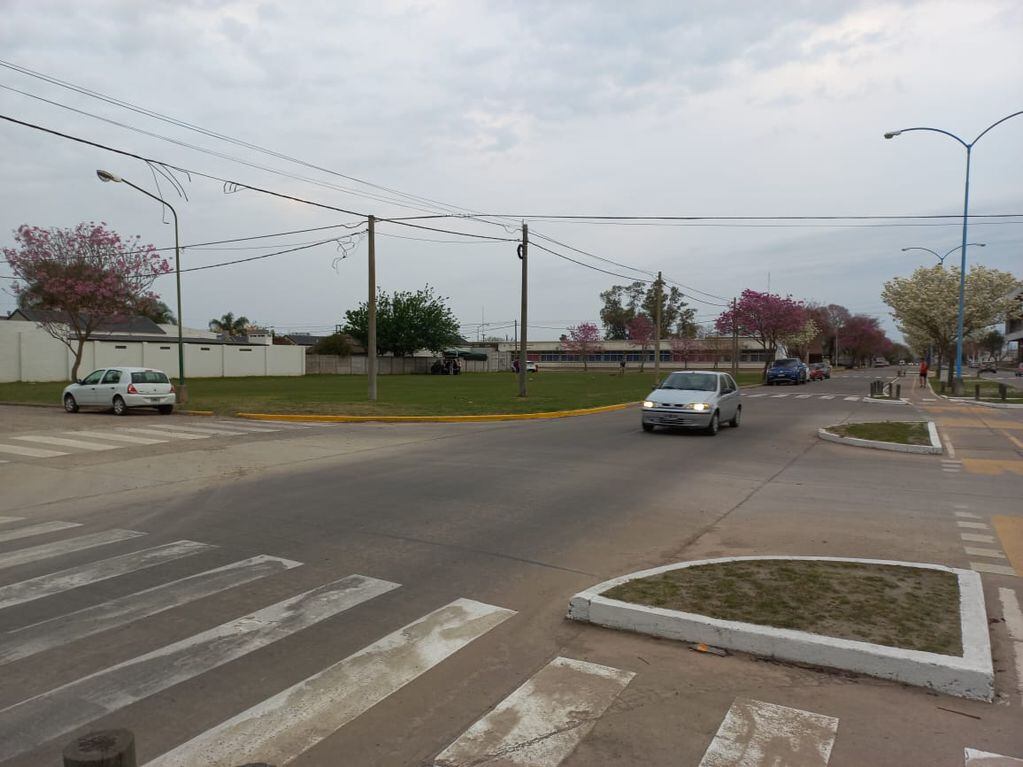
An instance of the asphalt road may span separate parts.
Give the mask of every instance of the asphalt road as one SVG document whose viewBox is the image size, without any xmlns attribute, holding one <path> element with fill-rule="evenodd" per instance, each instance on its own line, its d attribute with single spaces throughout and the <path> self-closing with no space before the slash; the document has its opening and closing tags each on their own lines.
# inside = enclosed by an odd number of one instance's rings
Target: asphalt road
<svg viewBox="0 0 1023 767">
<path fill-rule="evenodd" d="M 641 430 L 637 410 L 564 420 L 496 424 L 293 426 L 178 417 L 80 415 L 0 407 L 0 443 L 65 453 L 47 456 L 0 453 L 0 677 L 0 763 L 21 766 L 59 763 L 60 748 L 72 735 L 101 727 L 128 727 L 136 733 L 141 764 L 171 751 L 157 765 L 292 761 L 296 765 L 480 765 L 480 743 L 512 732 L 528 734 L 557 716 L 559 699 L 575 713 L 563 727 L 486 764 L 697 765 L 732 708 L 748 698 L 838 719 L 830 765 L 962 765 L 964 746 L 1023 756 L 1012 640 L 993 628 L 1000 699 L 995 705 L 961 701 L 885 682 L 731 656 L 702 656 L 681 645 L 567 622 L 563 616 L 571 594 L 606 578 L 670 561 L 728 554 L 787 553 L 878 557 L 969 566 L 955 513 L 1019 516 L 1020 475 L 950 471 L 939 457 L 872 453 L 819 442 L 815 429 L 835 422 L 891 418 L 891 406 L 863 403 L 869 377 L 845 374 L 823 383 L 747 392 L 743 425 L 715 436 Z M 998 605 L 997 589 L 1018 587 L 1016 575 L 989 574 L 989 600 Z M 509 695 L 512 699 L 456 747 L 437 756 Z M 53 438 L 111 444 L 123 447 L 98 451 L 52 442 Z M 924 418 L 923 411 L 903 405 L 908 418 Z M 791 764 L 825 764 L 804 754 Z M 216 762 L 212 743 L 229 754 Z"/>
</svg>

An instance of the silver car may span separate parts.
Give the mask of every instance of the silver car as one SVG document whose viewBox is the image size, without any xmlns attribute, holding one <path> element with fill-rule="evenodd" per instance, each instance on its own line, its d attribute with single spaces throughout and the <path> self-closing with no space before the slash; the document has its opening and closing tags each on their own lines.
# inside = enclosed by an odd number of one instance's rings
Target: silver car
<svg viewBox="0 0 1023 767">
<path fill-rule="evenodd" d="M 156 369 L 135 367 L 111 367 L 94 371 L 83 379 L 69 385 L 63 390 L 62 399 L 65 410 L 70 413 L 78 412 L 80 407 L 100 407 L 113 410 L 116 415 L 126 415 L 131 408 L 144 407 L 156 408 L 161 414 L 171 414 L 176 401 L 175 389 L 164 372 Z"/>
<path fill-rule="evenodd" d="M 721 422 L 726 422 L 733 427 L 739 427 L 742 409 L 739 388 L 732 377 L 728 374 L 714 371 L 680 371 L 669 374 L 642 404 L 642 427 L 645 432 L 653 431 L 656 426 L 698 428 L 711 435 L 717 434 Z"/>
</svg>

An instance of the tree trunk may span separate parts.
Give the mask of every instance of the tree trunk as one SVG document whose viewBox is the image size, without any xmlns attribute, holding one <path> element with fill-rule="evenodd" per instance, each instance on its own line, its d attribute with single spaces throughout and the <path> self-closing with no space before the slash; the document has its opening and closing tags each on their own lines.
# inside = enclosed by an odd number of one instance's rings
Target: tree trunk
<svg viewBox="0 0 1023 767">
<path fill-rule="evenodd" d="M 71 373 L 71 379 L 73 383 L 78 380 L 78 374 L 83 355 L 85 339 L 79 338 L 77 341 L 77 346 L 74 352 L 75 356 Z"/>
<path fill-rule="evenodd" d="M 645 365 L 646 347 L 643 347 L 640 362 L 640 372 L 643 373 Z"/>
</svg>

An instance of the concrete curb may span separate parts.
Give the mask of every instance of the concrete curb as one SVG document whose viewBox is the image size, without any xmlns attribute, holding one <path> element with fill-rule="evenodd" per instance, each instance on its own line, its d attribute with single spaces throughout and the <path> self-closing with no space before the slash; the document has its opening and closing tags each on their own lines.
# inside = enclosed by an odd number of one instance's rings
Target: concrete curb
<svg viewBox="0 0 1023 767">
<path fill-rule="evenodd" d="M 235 417 L 257 420 L 277 420 L 282 421 L 355 423 L 370 422 L 399 423 L 453 423 L 551 419 L 571 417 L 616 411 L 635 406 L 639 402 L 630 402 L 613 405 L 582 409 L 531 413 L 491 414 L 451 416 L 395 416 L 377 415 L 373 416 L 297 414 L 237 413 Z"/>
<path fill-rule="evenodd" d="M 63 405 L 59 403 L 20 402 L 14 401 L 1 401 L 0 405 L 7 406 L 46 408 L 58 408 L 63 409 Z"/>
<path fill-rule="evenodd" d="M 934 422 L 928 421 L 928 429 L 931 445 L 914 445 L 842 436 L 827 430 L 834 427 L 827 427 L 818 429 L 818 437 L 823 440 L 840 444 L 845 444 L 860 447 L 906 453 L 921 454 L 943 454 L 943 449 Z"/>
<path fill-rule="evenodd" d="M 972 571 L 931 564 L 849 558 L 790 556 L 747 556 L 702 560 L 672 564 L 634 573 L 606 581 L 576 594 L 569 603 L 568 618 L 607 627 L 689 642 L 697 642 L 756 655 L 846 670 L 932 689 L 955 696 L 990 701 L 993 696 L 993 670 L 986 611 L 980 575 Z M 789 560 L 847 562 L 923 568 L 953 573 L 957 576 L 960 594 L 960 625 L 963 648 L 962 657 L 903 649 L 800 631 L 718 619 L 696 614 L 628 603 L 601 596 L 609 589 L 629 581 L 678 569 L 713 563 L 755 560 Z"/>
<path fill-rule="evenodd" d="M 965 398 L 959 398 L 937 395 L 950 402 L 999 409 L 1023 409 L 1023 404 L 995 402 L 981 401 Z"/>
<path fill-rule="evenodd" d="M 906 405 L 910 404 L 908 400 L 904 398 L 900 399 L 873 398 L 868 396 L 862 398 L 864 402 L 867 402 L 877 404 L 900 405 Z"/>
</svg>

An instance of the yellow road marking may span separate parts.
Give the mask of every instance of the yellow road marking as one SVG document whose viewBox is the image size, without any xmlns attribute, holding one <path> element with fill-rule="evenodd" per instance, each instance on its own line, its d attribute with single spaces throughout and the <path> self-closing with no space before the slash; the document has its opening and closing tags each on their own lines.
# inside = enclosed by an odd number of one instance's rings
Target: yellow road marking
<svg viewBox="0 0 1023 767">
<path fill-rule="evenodd" d="M 1023 450 L 1023 442 L 1012 435 L 1008 433 L 1003 431 L 1002 434 L 1014 444 L 1019 449 Z"/>
<path fill-rule="evenodd" d="M 995 516 L 991 520 L 993 526 L 998 534 L 1003 549 L 1018 575 L 1023 575 L 1023 517 Z"/>
<path fill-rule="evenodd" d="M 963 468 L 970 473 L 984 475 L 996 475 L 1004 473 L 1014 473 L 1023 475 L 1023 460 L 1017 459 L 986 459 L 962 458 Z"/>
<path fill-rule="evenodd" d="M 960 418 L 940 418 L 939 423 L 943 426 L 949 428 L 991 428 L 1017 430 L 1023 430 L 1023 423 L 1003 419 L 997 420 L 968 419 Z"/>
</svg>

